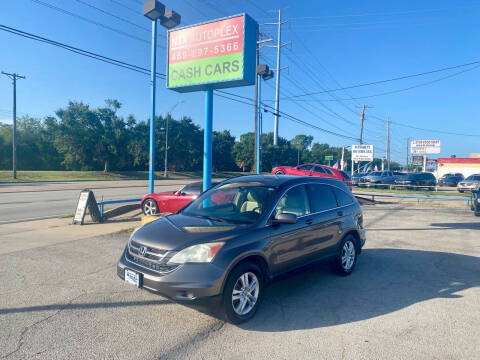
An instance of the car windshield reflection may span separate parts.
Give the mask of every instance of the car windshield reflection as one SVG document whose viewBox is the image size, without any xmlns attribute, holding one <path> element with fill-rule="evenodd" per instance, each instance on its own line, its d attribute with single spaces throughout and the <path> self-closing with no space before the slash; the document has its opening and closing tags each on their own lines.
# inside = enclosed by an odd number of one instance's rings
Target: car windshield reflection
<svg viewBox="0 0 480 360">
<path fill-rule="evenodd" d="M 276 188 L 267 186 L 260 182 L 238 182 L 236 183 L 229 183 L 220 185 L 206 192 L 194 201 L 183 210 L 182 214 L 189 216 L 204 218 L 214 221 L 220 221 L 245 224 L 252 224 L 258 221 L 271 205 Z"/>
</svg>

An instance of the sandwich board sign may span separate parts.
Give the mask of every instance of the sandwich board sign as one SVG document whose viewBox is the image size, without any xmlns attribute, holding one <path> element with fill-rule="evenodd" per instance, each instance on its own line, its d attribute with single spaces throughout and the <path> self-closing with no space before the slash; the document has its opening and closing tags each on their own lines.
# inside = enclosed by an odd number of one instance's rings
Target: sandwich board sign
<svg viewBox="0 0 480 360">
<path fill-rule="evenodd" d="M 101 217 L 96 200 L 92 191 L 88 189 L 85 189 L 81 191 L 77 205 L 76 211 L 73 220 L 73 224 L 78 224 L 83 225 L 84 221 L 84 218 L 86 214 L 86 210 L 88 209 L 93 222 L 101 222 Z"/>
<path fill-rule="evenodd" d="M 203 90 L 210 88 L 225 88 L 251 85 L 255 84 L 256 60 L 256 38 L 258 25 L 247 13 L 180 28 L 169 30 L 168 35 L 167 54 L 168 58 L 167 65 L 167 88 L 180 92 L 189 92 Z"/>
<path fill-rule="evenodd" d="M 374 155 L 374 146 L 372 145 L 352 145 L 352 160 L 355 161 L 373 161 Z"/>
</svg>

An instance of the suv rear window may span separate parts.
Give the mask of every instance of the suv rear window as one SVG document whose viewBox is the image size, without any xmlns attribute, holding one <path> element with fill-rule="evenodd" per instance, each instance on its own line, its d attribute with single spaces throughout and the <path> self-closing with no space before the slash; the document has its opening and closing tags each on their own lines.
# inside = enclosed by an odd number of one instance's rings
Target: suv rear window
<svg viewBox="0 0 480 360">
<path fill-rule="evenodd" d="M 353 203 L 353 201 L 352 196 L 348 194 L 344 191 L 336 187 L 333 187 L 334 192 L 338 203 L 338 206 L 345 206 Z"/>
<path fill-rule="evenodd" d="M 311 208 L 312 213 L 323 211 L 335 208 L 337 207 L 337 202 L 332 187 L 328 185 L 318 184 L 307 184 L 310 200 Z"/>
</svg>

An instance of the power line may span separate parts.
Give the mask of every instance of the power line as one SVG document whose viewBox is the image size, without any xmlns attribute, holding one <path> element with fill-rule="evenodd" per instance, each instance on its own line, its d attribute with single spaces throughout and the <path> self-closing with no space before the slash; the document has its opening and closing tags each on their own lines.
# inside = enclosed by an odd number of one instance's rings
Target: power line
<svg viewBox="0 0 480 360">
<path fill-rule="evenodd" d="M 425 72 L 408 75 L 382 80 L 371 82 L 353 85 L 348 86 L 334 89 L 318 91 L 303 94 L 299 94 L 294 96 L 295 98 L 302 97 L 319 94 L 326 93 L 334 92 L 344 90 L 380 84 L 395 81 L 402 80 L 415 77 L 427 75 L 439 72 L 441 72 L 468 66 L 480 64 L 480 61 L 473 61 L 475 62 L 466 63 L 448 67 L 438 69 Z M 282 99 L 287 99 L 286 97 Z"/>
<path fill-rule="evenodd" d="M 356 14 L 334 15 L 314 16 L 298 17 L 294 17 L 290 19 L 297 20 L 302 20 L 332 18 L 358 17 L 381 16 L 405 15 L 418 13 L 433 12 L 446 11 L 461 10 L 475 8 L 479 6 L 473 6 L 471 7 L 447 8 L 425 9 L 416 10 L 384 13 L 372 13 Z"/>
<path fill-rule="evenodd" d="M 118 60 L 85 50 L 75 47 L 30 33 L 26 32 L 10 27 L 0 24 L 0 30 L 1 30 L 20 36 L 59 47 L 74 53 L 88 57 L 97 60 L 144 74 L 149 75 L 151 70 L 145 68 Z M 165 74 L 157 72 L 157 77 L 164 79 L 167 78 Z"/>
<path fill-rule="evenodd" d="M 142 15 L 142 13 L 141 12 L 134 9 L 126 5 L 119 1 L 115 0 L 109 0 L 112 2 L 128 10 L 137 14 Z"/>
<path fill-rule="evenodd" d="M 50 44 L 73 52 L 82 55 L 114 65 L 148 75 L 150 70 L 141 67 L 111 58 L 107 57 L 61 43 L 29 33 L 5 26 L 0 24 L 0 29 L 20 36 Z M 317 126 L 304 121 L 284 112 L 279 112 L 280 114 L 291 120 L 316 129 L 336 136 L 356 140 L 355 138 L 343 135 Z M 253 101 L 253 99 L 230 93 L 221 91 L 215 91 L 230 95 Z M 253 104 L 216 94 L 219 96 L 227 98 L 234 101 L 241 102 L 248 105 L 253 106 Z M 158 77 L 165 79 L 165 74 L 157 73 Z M 263 104 L 264 107 L 275 109 L 267 105 Z"/>
<path fill-rule="evenodd" d="M 298 118 L 282 111 L 278 111 L 278 114 L 290 120 L 304 125 L 332 135 L 356 141 L 358 141 L 358 139 L 354 137 L 347 136 L 330 130 L 325 129 Z M 253 102 L 253 99 L 221 90 L 216 90 L 216 95 L 225 98 L 241 103 L 246 104 L 244 105 L 254 106 L 251 102 Z M 275 113 L 275 108 L 266 104 L 261 103 L 259 106 L 263 107 L 264 111 Z M 242 99 L 246 99 L 250 102 L 248 102 L 230 97 L 231 96 L 237 97 Z M 228 94 L 230 96 L 224 96 Z"/>
<path fill-rule="evenodd" d="M 399 126 L 413 129 L 422 131 L 431 132 L 448 135 L 460 136 L 473 137 L 480 137 L 480 134 L 471 134 L 452 132 L 440 130 L 424 128 L 414 126 L 402 123 L 394 122 L 395 121 L 390 121 L 390 123 Z M 371 118 L 374 118 L 381 121 L 385 121 L 385 120 L 376 116 L 370 115 Z"/>
<path fill-rule="evenodd" d="M 477 68 L 480 67 L 480 64 L 471 68 L 457 72 L 453 74 L 426 82 L 415 85 L 405 88 L 369 95 L 357 97 L 345 98 L 339 99 L 333 100 L 335 99 L 317 100 L 309 100 L 312 101 L 327 102 L 336 101 L 340 101 L 357 100 L 362 99 L 382 96 L 389 95 L 402 92 L 421 87 L 425 86 L 454 77 Z M 292 98 L 287 100 L 293 100 Z M 307 101 L 306 99 L 301 101 Z M 298 101 L 300 100 L 295 100 Z"/>
<path fill-rule="evenodd" d="M 104 14 L 131 25 L 136 27 L 149 33 L 152 31 L 148 28 L 137 24 L 129 20 L 111 13 L 98 7 L 91 4 L 82 0 L 75 0 L 75 1 L 93 9 Z M 165 36 L 161 34 L 158 34 L 159 37 L 161 37 L 165 38 Z"/>
<path fill-rule="evenodd" d="M 150 41 L 148 41 L 139 37 L 135 36 L 123 31 L 87 18 L 76 13 L 71 12 L 61 8 L 39 0 L 30 0 L 33 2 L 59 12 L 81 20 L 97 26 L 111 31 L 130 38 L 150 45 Z M 164 46 L 158 46 L 164 49 Z"/>
</svg>

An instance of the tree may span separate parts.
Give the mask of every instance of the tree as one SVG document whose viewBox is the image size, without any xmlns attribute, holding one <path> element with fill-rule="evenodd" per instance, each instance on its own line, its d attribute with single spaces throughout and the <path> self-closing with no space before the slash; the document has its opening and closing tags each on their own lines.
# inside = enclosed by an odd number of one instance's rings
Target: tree
<svg viewBox="0 0 480 360">
<path fill-rule="evenodd" d="M 293 147 L 297 150 L 297 164 L 301 163 L 301 158 L 304 158 L 304 156 L 301 157 L 300 155 L 308 155 L 308 150 L 313 140 L 313 136 L 309 135 L 296 135 L 290 142 Z"/>
<path fill-rule="evenodd" d="M 89 108 L 89 106 L 80 102 L 74 102 L 70 101 L 66 109 L 59 109 L 56 113 L 59 119 L 56 132 L 55 145 L 58 151 L 63 157 L 62 163 L 67 170 L 97 170 L 101 167 L 98 160 L 103 158 L 100 155 L 103 147 L 102 138 L 103 128 L 97 114 Z"/>
<path fill-rule="evenodd" d="M 234 160 L 237 165 L 242 171 L 242 172 L 251 171 L 253 164 L 254 139 L 255 134 L 252 132 L 240 135 L 240 140 L 234 144 L 232 151 Z"/>
<path fill-rule="evenodd" d="M 220 132 L 214 131 L 213 134 L 212 149 L 213 147 L 213 156 L 212 163 L 213 171 L 234 171 L 237 167 L 233 157 L 232 152 L 235 142 L 235 137 L 231 135 L 228 129 Z"/>
</svg>

